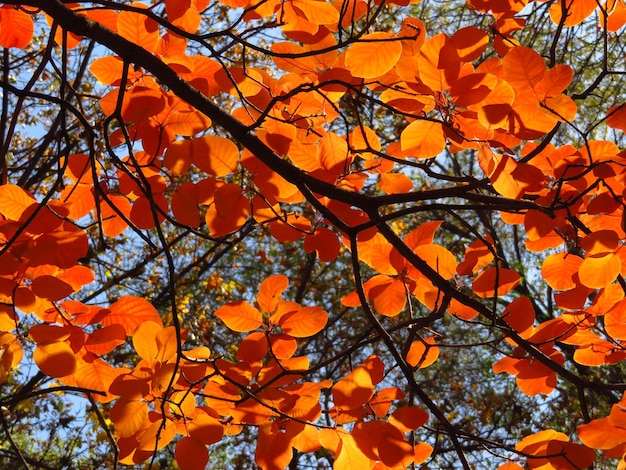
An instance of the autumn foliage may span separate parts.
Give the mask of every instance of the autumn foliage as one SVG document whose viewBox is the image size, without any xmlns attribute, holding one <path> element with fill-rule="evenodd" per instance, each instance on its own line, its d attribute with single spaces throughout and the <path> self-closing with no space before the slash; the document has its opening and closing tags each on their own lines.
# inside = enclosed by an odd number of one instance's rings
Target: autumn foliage
<svg viewBox="0 0 626 470">
<path fill-rule="evenodd" d="M 28 1 L 5 2 L 0 8 L 0 44 L 4 49 L 2 149 L 0 196 L 0 382 L 8 386 L 26 362 L 51 381 L 33 390 L 1 388 L 2 409 L 54 392 L 87 396 L 110 453 L 108 465 L 150 463 L 169 451 L 182 470 L 204 469 L 215 447 L 242 438 L 261 469 L 282 469 L 304 455 L 339 469 L 413 469 L 450 451 L 460 467 L 471 467 L 466 453 L 475 446 L 501 468 L 577 469 L 616 459 L 626 463 L 626 385 L 617 371 L 626 357 L 626 234 L 624 144 L 626 117 L 623 88 L 607 103 L 586 102 L 624 68 L 609 62 L 610 41 L 619 41 L 626 19 L 625 2 L 580 0 L 544 2 L 468 0 L 464 7 L 481 21 L 445 32 L 429 31 L 413 0 L 167 1 L 147 3 Z M 569 386 L 579 407 L 568 429 L 528 429 L 526 435 L 488 436 L 465 429 L 425 387 L 425 374 L 449 358 L 449 350 L 493 344 L 490 378 L 514 383 L 527 397 L 550 397 Z M 219 306 L 206 314 L 181 311 L 182 289 L 201 262 L 189 248 L 174 248 L 181 238 L 212 245 L 205 258 L 219 260 L 229 249 L 250 250 L 265 271 L 234 296 L 227 269 L 193 288 L 227 292 Z M 12 119 L 28 112 L 27 99 L 42 99 L 68 127 L 52 123 L 59 140 L 17 162 L 20 146 Z M 557 50 L 563 33 L 576 45 L 578 28 L 592 23 L 603 45 L 588 57 L 601 62 L 600 68 L 563 63 Z M 165 303 L 132 289 L 108 291 L 143 273 L 157 259 L 162 265 Z M 13 54 L 23 54 L 41 79 L 50 62 L 56 81 L 44 94 L 29 77 L 8 78 Z M 521 41 L 530 7 L 541 10 L 551 29 L 544 48 Z M 147 259 L 117 279 L 89 262 L 113 256 Z M 489 332 L 489 338 L 460 346 L 446 338 L 446 324 Z M 336 273 L 335 281 L 316 287 L 312 264 L 303 279 L 293 274 L 303 259 Z M 86 60 L 78 73 L 63 63 L 73 54 Z M 282 263 L 272 265 L 263 246 L 272 246 Z M 35 52 L 42 31 L 50 37 L 44 53 Z M 91 80 L 89 91 L 79 91 L 78 74 Z M 9 449 L 20 456 L 19 443 L 9 438 Z M 33 168 L 41 168 L 38 184 L 32 183 Z M 145 245 L 143 254 L 126 246 Z"/>
</svg>

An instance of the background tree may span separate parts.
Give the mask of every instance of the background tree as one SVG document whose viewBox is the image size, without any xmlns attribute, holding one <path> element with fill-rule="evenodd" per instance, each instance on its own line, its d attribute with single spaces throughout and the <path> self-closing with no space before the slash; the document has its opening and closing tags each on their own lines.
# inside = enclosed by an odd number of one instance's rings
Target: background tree
<svg viewBox="0 0 626 470">
<path fill-rule="evenodd" d="M 31 1 L 0 6 L 0 44 L 3 48 L 0 213 L 0 423 L 6 438 L 0 449 L 1 462 L 31 468 L 98 468 L 131 465 L 250 468 L 249 454 L 261 468 L 391 468 L 420 467 L 583 468 L 623 460 L 626 440 L 622 401 L 624 273 L 623 133 L 626 129 L 623 96 L 625 3 L 581 0 L 551 2 L 261 1 L 78 2 Z"/>
</svg>

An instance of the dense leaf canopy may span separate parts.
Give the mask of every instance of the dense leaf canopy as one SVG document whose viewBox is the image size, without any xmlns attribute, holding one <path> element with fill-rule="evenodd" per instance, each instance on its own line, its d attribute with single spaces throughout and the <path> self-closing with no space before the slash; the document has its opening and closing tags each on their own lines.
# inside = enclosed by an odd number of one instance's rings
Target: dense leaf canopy
<svg viewBox="0 0 626 470">
<path fill-rule="evenodd" d="M 626 465 L 626 388 L 622 364 L 626 357 L 626 153 L 625 0 L 476 0 L 441 2 L 429 0 L 160 0 L 155 2 L 28 0 L 0 3 L 0 428 L 0 463 L 8 468 L 212 468 L 297 468 L 374 469 L 427 468 L 572 469 Z"/>
</svg>

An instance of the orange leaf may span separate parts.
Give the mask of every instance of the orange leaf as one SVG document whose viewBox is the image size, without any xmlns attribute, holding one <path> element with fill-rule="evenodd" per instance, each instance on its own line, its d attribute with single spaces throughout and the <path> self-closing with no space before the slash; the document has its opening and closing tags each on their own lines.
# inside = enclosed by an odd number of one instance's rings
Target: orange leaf
<svg viewBox="0 0 626 470">
<path fill-rule="evenodd" d="M 626 301 L 623 300 L 618 303 L 616 307 L 611 309 L 607 312 L 599 312 L 600 314 L 605 313 L 604 318 L 604 325 L 608 334 L 615 339 L 622 339 L 626 340 Z"/>
<path fill-rule="evenodd" d="M 108 195 L 107 199 L 109 200 L 113 207 L 109 204 L 109 202 L 102 200 L 100 205 L 102 222 L 103 233 L 110 237 L 116 237 L 122 233 L 128 226 L 128 225 L 113 208 L 114 207 L 128 220 L 130 216 L 131 207 L 131 203 L 125 196 L 117 195 Z"/>
<path fill-rule="evenodd" d="M 163 419 L 159 416 L 157 420 L 148 427 L 139 440 L 138 449 L 141 450 L 153 452 L 161 449 L 169 444 L 176 435 L 176 426 L 174 422 L 169 419 L 165 418 L 165 423 L 163 423 Z"/>
<path fill-rule="evenodd" d="M 88 336 L 85 342 L 85 348 L 89 351 L 95 354 L 100 355 L 108 353 L 114 349 L 118 345 L 123 344 L 126 340 L 126 333 L 123 326 L 118 324 L 114 324 L 99 329 L 88 335 Z"/>
<path fill-rule="evenodd" d="M 94 75 L 99 82 L 106 85 L 110 85 L 119 86 L 121 82 L 121 78 L 123 70 L 123 62 L 118 56 L 106 56 L 93 60 L 89 67 L 90 72 Z"/>
<path fill-rule="evenodd" d="M 32 281 L 31 288 L 33 292 L 37 297 L 52 301 L 56 301 L 65 298 L 74 292 L 73 286 L 61 280 L 54 276 L 46 275 L 42 276 L 39 276 Z"/>
<path fill-rule="evenodd" d="M 132 11 L 122 10 L 118 16 L 117 25 L 117 32 L 123 37 L 133 43 L 136 44 L 150 52 L 154 52 L 157 48 L 159 39 L 159 34 L 158 23 L 145 15 Z M 132 6 L 136 8 L 147 9 L 146 5 L 139 3 L 133 3 Z"/>
<path fill-rule="evenodd" d="M 609 417 L 595 420 L 578 427 L 577 432 L 578 436 L 583 443 L 589 447 L 596 449 L 611 449 L 626 442 L 626 429 L 619 428 L 612 425 Z"/>
<path fill-rule="evenodd" d="M 257 442 L 255 453 L 255 463 L 263 470 L 277 470 L 286 468 L 293 457 L 293 453 L 291 443 L 291 436 L 279 429 L 277 425 L 272 425 L 272 422 L 266 422 L 259 427 Z"/>
<path fill-rule="evenodd" d="M 237 301 L 225 305 L 219 308 L 215 313 L 226 325 L 230 329 L 237 332 L 246 332 L 254 330 L 263 324 L 262 316 L 258 309 L 252 306 L 247 301 Z"/>
<path fill-rule="evenodd" d="M 110 420 L 114 422 L 116 434 L 121 437 L 130 437 L 136 434 L 144 425 L 148 417 L 148 406 L 146 402 L 142 401 L 130 401 L 121 397 L 110 410 Z"/>
<path fill-rule="evenodd" d="M 201 221 L 198 208 L 198 193 L 196 185 L 190 182 L 186 182 L 177 188 L 176 192 L 172 198 L 171 205 L 172 212 L 179 223 L 196 228 L 200 225 Z"/>
<path fill-rule="evenodd" d="M 492 297 L 496 295 L 496 290 L 498 296 L 505 295 L 518 285 L 521 279 L 519 274 L 513 270 L 502 268 L 497 268 L 490 268 L 480 274 L 474 281 L 472 285 L 472 290 L 481 297 Z"/>
<path fill-rule="evenodd" d="M 348 153 L 348 146 L 346 140 L 336 135 L 335 133 L 330 132 L 325 134 L 319 142 L 318 153 L 318 159 L 322 167 L 334 175 L 339 175 L 347 173 L 353 157 Z"/>
<path fill-rule="evenodd" d="M 543 58 L 537 52 L 530 48 L 520 46 L 514 48 L 504 57 L 502 67 L 504 79 L 516 89 L 520 91 L 530 91 L 541 81 L 546 72 L 546 66 Z"/>
<path fill-rule="evenodd" d="M 76 370 L 77 364 L 75 353 L 67 342 L 56 342 L 47 344 L 39 344 L 34 351 L 33 358 L 40 370 L 45 374 L 51 377 L 62 377 L 71 374 Z"/>
<path fill-rule="evenodd" d="M 424 84 L 434 91 L 441 91 L 448 90 L 453 83 L 457 80 L 460 69 L 460 62 L 456 47 L 445 34 L 439 34 L 427 40 L 422 46 L 419 53 L 418 68 L 419 76 Z"/>
<path fill-rule="evenodd" d="M 293 356 L 297 349 L 297 343 L 295 339 L 290 336 L 286 334 L 273 334 L 269 336 L 272 354 L 278 359 L 288 359 Z"/>
<path fill-rule="evenodd" d="M 404 432 L 408 432 L 416 429 L 424 425 L 429 420 L 429 415 L 421 408 L 411 406 L 411 407 L 406 406 L 397 408 L 391 415 L 389 418 L 389 422 L 401 431 Z"/>
<path fill-rule="evenodd" d="M 549 11 L 550 17 L 555 24 L 560 24 L 564 17 L 563 26 L 568 27 L 579 24 L 592 14 L 598 5 L 595 0 L 569 0 L 562 4 L 560 3 L 552 5 Z"/>
<path fill-rule="evenodd" d="M 516 299 L 506 307 L 502 314 L 502 319 L 514 330 L 520 334 L 523 338 L 527 338 L 533 331 L 533 327 L 535 319 L 535 311 L 532 303 L 528 297 L 523 296 Z"/>
<path fill-rule="evenodd" d="M 412 249 L 414 249 L 421 245 L 429 245 L 433 244 L 435 232 L 442 225 L 443 221 L 441 220 L 433 220 L 435 221 L 426 222 L 422 224 L 417 228 L 409 232 L 404 238 L 404 242 Z"/>
<path fill-rule="evenodd" d="M 158 354 L 158 349 L 156 339 L 157 334 L 163 329 L 162 325 L 156 323 L 151 321 L 147 321 L 139 325 L 134 332 L 132 339 L 132 343 L 135 350 L 140 357 L 148 361 L 152 361 L 155 360 Z"/>
<path fill-rule="evenodd" d="M 71 330 L 67 327 L 45 324 L 38 324 L 30 328 L 29 335 L 38 345 L 51 344 L 61 342 L 67 340 L 71 335 Z"/>
<path fill-rule="evenodd" d="M 229 183 L 218 188 L 215 192 L 215 198 L 214 202 L 207 211 L 205 218 L 210 231 L 213 236 L 223 236 L 234 232 L 241 228 L 247 220 L 251 209 L 249 201 L 244 195 L 240 186 L 233 183 Z"/>
<path fill-rule="evenodd" d="M 577 283 L 574 280 L 574 276 L 578 271 L 583 261 L 579 256 L 564 252 L 560 252 L 549 256 L 543 261 L 541 272 L 544 279 L 548 285 L 554 289 L 563 291 L 575 288 Z"/>
<path fill-rule="evenodd" d="M 196 439 L 204 445 L 209 445 L 218 442 L 222 439 L 224 428 L 222 424 L 217 419 L 206 414 L 197 414 L 192 421 L 188 423 L 188 430 L 190 436 Z"/>
<path fill-rule="evenodd" d="M 111 305 L 110 312 L 102 319 L 102 324 L 106 326 L 114 324 L 119 324 L 124 327 L 127 336 L 132 336 L 138 326 L 145 322 L 152 321 L 162 326 L 162 322 L 158 313 L 154 307 L 146 300 L 140 297 L 128 296 L 124 296 Z"/>
<path fill-rule="evenodd" d="M 434 363 L 439 358 L 439 348 L 436 344 L 435 337 L 429 337 L 424 339 L 415 341 L 412 343 L 406 357 L 407 363 L 416 368 L 424 368 Z"/>
<path fill-rule="evenodd" d="M 188 141 L 181 142 L 190 142 L 188 146 L 182 145 L 189 148 L 184 150 L 195 166 L 211 175 L 220 176 L 225 176 L 234 172 L 238 166 L 240 155 L 239 150 L 235 144 L 230 140 L 219 136 L 208 135 Z M 167 152 L 171 152 L 171 145 Z M 182 141 L 176 141 L 174 145 Z"/>
<path fill-rule="evenodd" d="M 29 193 L 17 185 L 8 184 L 0 186 L 0 213 L 10 220 L 18 221 L 26 209 L 37 203 L 34 197 Z"/>
<path fill-rule="evenodd" d="M 480 56 L 486 48 L 489 43 L 489 37 L 484 31 L 472 26 L 468 26 L 457 31 L 451 36 L 450 40 L 452 44 L 457 50 L 459 55 L 459 59 L 464 62 L 470 62 L 480 57 Z"/>
<path fill-rule="evenodd" d="M 337 382 L 332 389 L 333 401 L 336 407 L 344 407 L 348 409 L 358 407 L 368 402 L 374 394 L 374 388 L 371 377 L 367 370 L 362 367 L 357 367 L 346 376 Z"/>
<path fill-rule="evenodd" d="M 345 58 L 345 63 L 351 74 L 355 77 L 371 79 L 382 76 L 391 70 L 397 62 L 402 52 L 402 46 L 400 41 L 394 39 L 392 33 L 380 32 L 375 32 L 362 36 L 361 40 L 351 46 L 346 53 Z"/>
<path fill-rule="evenodd" d="M 73 374 L 66 376 L 61 379 L 64 384 L 104 392 L 110 391 L 105 396 L 97 395 L 93 396 L 94 400 L 105 403 L 112 400 L 116 397 L 109 389 L 112 383 L 125 370 L 113 367 L 91 352 L 86 351 L 77 362 L 77 367 Z"/>
<path fill-rule="evenodd" d="M 209 456 L 207 448 L 202 442 L 192 437 L 184 437 L 176 443 L 175 452 L 175 457 L 179 467 L 182 470 L 204 470 L 209 460 Z"/>
<path fill-rule="evenodd" d="M 376 275 L 364 284 L 364 288 L 368 299 L 372 301 L 375 310 L 379 314 L 392 317 L 397 315 L 405 308 L 408 294 L 406 285 L 402 280 L 380 275 Z"/>
<path fill-rule="evenodd" d="M 414 464 L 419 465 L 429 459 L 434 449 L 428 444 L 424 442 L 419 442 L 421 443 L 416 444 L 414 448 Z"/>
<path fill-rule="evenodd" d="M 406 441 L 403 434 L 396 428 L 387 422 L 374 420 L 355 424 L 351 434 L 356 444 L 363 453 L 373 461 L 379 460 L 389 467 L 396 467 L 405 468 L 411 465 L 413 458 L 413 449 Z"/>
<path fill-rule="evenodd" d="M 10 5 L 3 5 L 0 9 L 0 47 L 9 48 L 13 47 L 23 49 L 30 43 L 34 33 L 34 23 L 30 15 L 14 6 Z"/>
<path fill-rule="evenodd" d="M 414 250 L 415 254 L 421 258 L 433 269 L 441 276 L 445 279 L 451 279 L 456 275 L 457 265 L 456 259 L 452 253 L 441 245 L 432 244 L 430 245 L 419 245 Z"/>
<path fill-rule="evenodd" d="M 401 145 L 403 153 L 406 157 L 411 157 L 427 159 L 435 157 L 445 149 L 446 145 L 446 141 L 441 123 L 437 122 L 418 119 L 409 124 L 401 133 Z"/>
<path fill-rule="evenodd" d="M 18 340 L 12 333 L 4 332 L 0 332 L 0 384 L 4 383 L 8 377 L 11 370 L 17 366 L 21 361 L 23 357 L 23 350 Z"/>
<path fill-rule="evenodd" d="M 339 470 L 348 469 L 366 469 L 371 468 L 372 460 L 364 454 L 351 435 L 345 430 L 341 428 L 323 429 L 320 432 L 320 444 L 331 451 L 335 456 L 333 467 Z"/>
<path fill-rule="evenodd" d="M 304 307 L 297 311 L 281 316 L 279 320 L 279 325 L 285 333 L 291 336 L 299 338 L 306 337 L 314 335 L 323 329 L 327 322 L 328 318 L 328 313 L 319 307 Z"/>
<path fill-rule="evenodd" d="M 285 275 L 275 275 L 267 278 L 261 283 L 257 297 L 257 301 L 260 308 L 264 311 L 269 313 L 274 312 L 282 296 L 282 293 L 288 288 L 289 280 Z"/>
<path fill-rule="evenodd" d="M 304 241 L 303 248 L 308 253 L 315 251 L 319 259 L 324 262 L 331 262 L 335 260 L 339 254 L 341 246 L 337 236 L 330 230 L 324 227 L 317 227 L 313 234 L 307 234 Z"/>
<path fill-rule="evenodd" d="M 241 342 L 237 351 L 237 358 L 241 361 L 252 363 L 262 360 L 266 356 L 269 351 L 268 343 L 264 332 L 256 331 L 246 336 Z"/>
<path fill-rule="evenodd" d="M 609 127 L 621 130 L 626 133 L 626 105 L 623 104 L 621 105 L 612 106 L 609 110 L 607 114 L 606 123 Z"/>
<path fill-rule="evenodd" d="M 464 261 L 457 266 L 457 271 L 459 275 L 470 275 L 480 270 L 490 264 L 494 257 L 492 252 L 486 244 L 481 239 L 473 241 L 471 245 L 466 248 L 465 253 Z M 490 243 L 494 243 L 490 236 L 485 239 Z"/>
<path fill-rule="evenodd" d="M 578 271 L 578 275 L 581 283 L 585 286 L 594 289 L 604 288 L 613 282 L 619 274 L 621 269 L 621 258 L 613 253 L 609 253 L 599 257 L 587 257 L 582 263 Z"/>
<path fill-rule="evenodd" d="M 398 194 L 410 192 L 413 188 L 413 183 L 410 178 L 403 174 L 399 173 L 384 173 L 380 175 L 379 185 L 380 189 L 388 194 Z"/>
</svg>

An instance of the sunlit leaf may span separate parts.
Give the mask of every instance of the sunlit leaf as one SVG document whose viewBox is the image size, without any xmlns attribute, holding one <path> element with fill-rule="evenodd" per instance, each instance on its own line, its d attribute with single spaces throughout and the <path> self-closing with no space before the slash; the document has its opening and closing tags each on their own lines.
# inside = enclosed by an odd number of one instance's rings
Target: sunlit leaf
<svg viewBox="0 0 626 470">
<path fill-rule="evenodd" d="M 148 322 L 154 322 L 162 326 L 161 318 L 155 308 L 146 300 L 140 297 L 128 296 L 124 296 L 111 305 L 109 313 L 103 318 L 102 323 L 105 326 L 116 324 L 123 325 L 127 336 L 132 336 L 139 325 Z"/>
<path fill-rule="evenodd" d="M 415 120 L 402 131 L 401 140 L 402 151 L 406 157 L 413 157 L 423 159 L 431 158 L 435 157 L 445 149 L 446 141 L 441 123 L 427 120 Z"/>
<path fill-rule="evenodd" d="M 416 407 L 399 407 L 393 412 L 389 418 L 389 422 L 403 432 L 408 432 L 416 429 L 422 426 L 427 422 L 429 415 L 423 409 Z"/>
<path fill-rule="evenodd" d="M 285 333 L 294 337 L 304 337 L 313 336 L 324 328 L 328 320 L 328 313 L 319 307 L 304 307 L 294 312 L 284 315 L 279 319 L 279 324 Z"/>
<path fill-rule="evenodd" d="M 110 417 L 115 426 L 116 434 L 122 437 L 128 437 L 132 436 L 142 428 L 148 417 L 148 406 L 146 402 L 142 401 L 130 401 L 121 397 L 110 410 Z"/>
<path fill-rule="evenodd" d="M 281 299 L 282 293 L 288 288 L 289 280 L 285 275 L 275 275 L 267 278 L 261 283 L 257 297 L 257 301 L 261 309 L 266 312 L 273 312 Z"/>
<path fill-rule="evenodd" d="M 549 286 L 556 290 L 568 290 L 576 287 L 573 277 L 578 271 L 583 261 L 580 257 L 564 252 L 549 255 L 543 262 L 541 272 L 544 279 Z"/>
<path fill-rule="evenodd" d="M 204 470 L 209 460 L 209 455 L 206 445 L 192 437 L 184 437 L 176 443 L 175 452 L 176 461 L 181 470 Z"/>
<path fill-rule="evenodd" d="M 502 268 L 497 268 L 493 267 L 486 270 L 477 276 L 472 285 L 472 290 L 478 295 L 482 297 L 492 297 L 495 295 L 501 296 L 506 294 L 517 286 L 521 279 L 519 274 L 513 270 Z"/>
<path fill-rule="evenodd" d="M 353 76 L 367 79 L 381 76 L 390 71 L 399 59 L 402 51 L 402 46 L 400 41 L 394 39 L 392 34 L 384 32 L 375 32 L 362 36 L 360 40 L 352 45 L 346 53 L 345 63 Z"/>
<path fill-rule="evenodd" d="M 595 289 L 600 288 L 604 288 L 615 280 L 619 274 L 621 269 L 621 261 L 620 257 L 612 253 L 605 254 L 607 255 L 596 257 L 588 257 L 584 259 L 579 268 L 578 273 L 580 281 L 584 286 Z"/>
<path fill-rule="evenodd" d="M 6 48 L 25 48 L 30 42 L 33 37 L 34 31 L 34 23 L 30 15 L 13 5 L 3 5 L 0 9 L 0 41 L 0 46 Z"/>
<path fill-rule="evenodd" d="M 234 331 L 241 332 L 246 332 L 254 330 L 262 325 L 263 321 L 261 313 L 254 307 L 245 301 L 239 301 L 230 303 L 221 307 L 214 314 L 225 323 L 227 327 Z"/>
<path fill-rule="evenodd" d="M 17 185 L 8 184 L 0 186 L 0 213 L 10 220 L 19 220 L 25 210 L 37 202 L 33 196 Z"/>
<path fill-rule="evenodd" d="M 68 343 L 64 342 L 55 342 L 46 344 L 39 344 L 36 348 L 33 354 L 33 359 L 41 371 L 45 374 L 51 377 L 62 377 L 71 374 L 76 370 L 77 364 L 74 352 Z"/>
<path fill-rule="evenodd" d="M 158 23 L 145 15 L 137 12 L 122 10 L 118 16 L 117 27 L 117 32 L 126 39 L 135 44 L 139 45 L 148 51 L 153 52 L 156 50 L 159 38 Z M 139 3 L 134 3 L 133 6 L 140 9 L 147 9 L 146 5 Z"/>
<path fill-rule="evenodd" d="M 337 382 L 332 389 L 333 401 L 335 405 L 349 408 L 353 408 L 362 405 L 371 399 L 374 394 L 374 387 L 369 373 L 362 367 L 357 367 L 346 376 Z"/>
<path fill-rule="evenodd" d="M 411 345 L 406 357 L 407 363 L 416 368 L 425 368 L 432 364 L 438 359 L 440 350 L 436 343 L 435 337 L 428 337 L 428 338 L 416 340 Z"/>
</svg>

